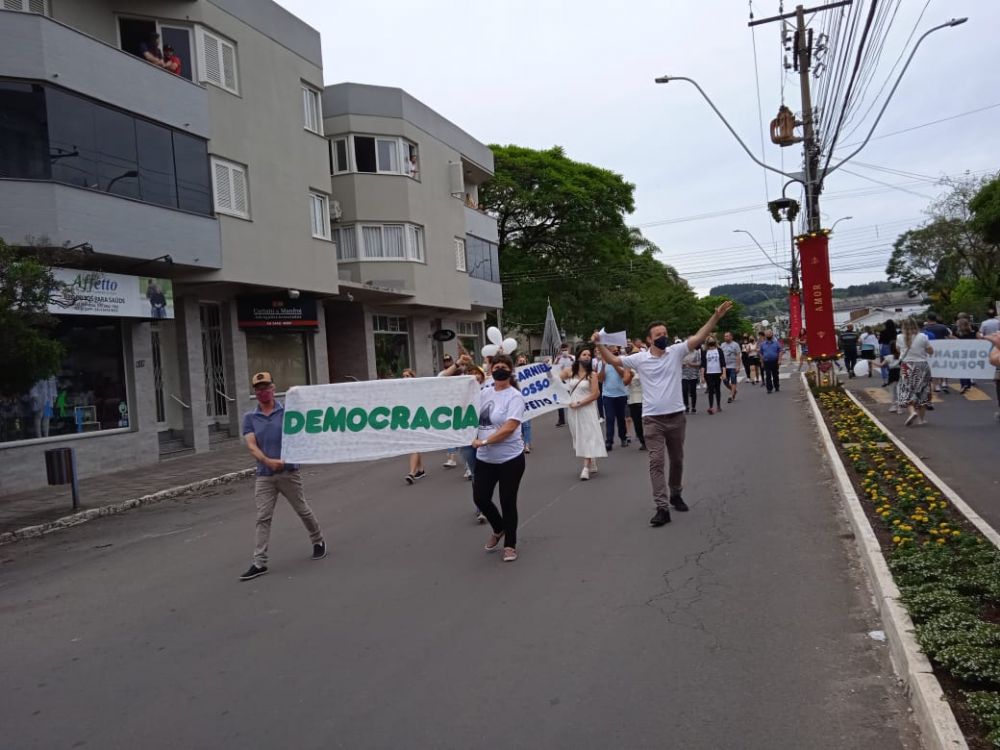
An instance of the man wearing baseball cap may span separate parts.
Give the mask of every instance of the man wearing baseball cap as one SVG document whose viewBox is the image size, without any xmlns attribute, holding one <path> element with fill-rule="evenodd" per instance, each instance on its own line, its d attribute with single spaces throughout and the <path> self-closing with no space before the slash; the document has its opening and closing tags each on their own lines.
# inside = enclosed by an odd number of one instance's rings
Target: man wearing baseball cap
<svg viewBox="0 0 1000 750">
<path fill-rule="evenodd" d="M 256 472 L 255 497 L 257 509 L 255 544 L 252 566 L 239 578 L 243 582 L 267 574 L 267 553 L 273 515 L 279 493 L 283 495 L 298 515 L 309 533 L 313 547 L 312 560 L 320 560 L 328 554 L 321 530 L 312 510 L 306 502 L 298 465 L 285 463 L 280 459 L 284 406 L 274 398 L 275 389 L 270 372 L 259 372 L 253 375 L 251 381 L 258 404 L 255 409 L 244 414 L 242 431 L 250 451 L 257 461 Z"/>
</svg>

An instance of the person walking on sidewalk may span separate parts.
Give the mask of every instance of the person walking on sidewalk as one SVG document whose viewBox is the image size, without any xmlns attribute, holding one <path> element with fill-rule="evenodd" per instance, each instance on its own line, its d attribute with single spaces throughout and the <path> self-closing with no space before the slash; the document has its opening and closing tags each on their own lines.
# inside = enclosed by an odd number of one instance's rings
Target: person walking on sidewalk
<svg viewBox="0 0 1000 750">
<path fill-rule="evenodd" d="M 783 351 L 780 340 L 775 336 L 773 329 L 766 329 L 765 338 L 759 347 L 764 375 L 764 380 L 767 393 L 780 391 L 779 369 Z"/>
<path fill-rule="evenodd" d="M 724 353 L 718 346 L 714 337 L 710 336 L 707 340 L 705 348 L 702 354 L 701 368 L 707 387 L 708 400 L 709 406 L 707 414 L 711 415 L 721 410 L 721 385 L 722 375 L 726 370 L 726 361 Z"/>
<path fill-rule="evenodd" d="M 891 318 L 885 321 L 881 330 L 878 335 L 879 345 L 879 354 L 882 359 L 891 354 L 891 348 L 895 345 L 898 334 L 898 331 L 894 320 Z M 884 387 L 889 385 L 889 368 L 886 366 L 882 366 L 881 371 L 883 383 Z"/>
<path fill-rule="evenodd" d="M 568 344 L 563 343 L 559 353 L 555 358 L 552 365 L 554 373 L 559 373 L 572 367 L 575 360 L 574 356 L 570 353 Z M 566 425 L 566 413 L 564 408 L 557 409 L 558 417 L 556 427 L 561 427 Z"/>
<path fill-rule="evenodd" d="M 597 473 L 596 459 L 606 457 L 607 451 L 601 431 L 596 405 L 599 398 L 598 375 L 593 372 L 591 354 L 589 350 L 582 350 L 572 368 L 563 371 L 560 376 L 567 386 L 570 400 L 569 426 L 576 456 L 583 459 L 583 465 L 580 476 L 580 480 L 589 480 L 592 474 Z"/>
<path fill-rule="evenodd" d="M 956 324 L 955 338 L 962 339 L 977 339 L 977 334 L 973 328 L 970 320 L 966 317 L 959 317 Z M 964 378 L 960 380 L 960 393 L 965 394 L 973 385 L 973 380 Z"/>
<path fill-rule="evenodd" d="M 724 357 L 725 363 L 724 380 L 730 393 L 726 403 L 731 403 L 737 398 L 737 391 L 738 373 L 740 368 L 742 353 L 741 345 L 735 341 L 732 333 L 728 331 L 724 333 L 724 341 L 719 347 Z"/>
<path fill-rule="evenodd" d="M 925 417 L 926 409 L 931 397 L 931 375 L 929 358 L 933 353 L 933 349 L 926 334 L 920 331 L 915 319 L 911 317 L 903 321 L 903 332 L 897 336 L 897 348 L 900 352 L 901 369 L 898 396 L 898 407 L 907 406 L 909 413 L 904 425 L 909 426 L 916 420 L 921 425 L 926 423 Z"/>
<path fill-rule="evenodd" d="M 854 369 L 858 358 L 858 348 L 860 339 L 859 335 L 855 332 L 853 324 L 848 323 L 839 338 L 839 345 L 844 359 L 844 363 L 848 374 L 848 378 L 851 379 L 855 377 Z"/>
<path fill-rule="evenodd" d="M 478 434 L 471 444 L 477 451 L 473 488 L 475 503 L 490 524 L 492 531 L 485 548 L 488 553 L 497 550 L 503 540 L 503 562 L 512 562 L 517 559 L 518 489 L 525 470 L 524 445 L 520 429 L 525 411 L 525 402 L 515 380 L 513 360 L 504 353 L 492 358 L 491 369 L 493 384 L 481 391 Z M 494 490 L 499 486 L 499 511 L 493 500 Z"/>
<path fill-rule="evenodd" d="M 640 445 L 639 451 L 647 451 L 642 423 L 642 411 L 643 391 L 640 377 L 634 370 L 626 369 L 623 380 L 628 390 L 628 407 L 635 434 Z"/>
<path fill-rule="evenodd" d="M 619 365 L 615 365 L 609 362 L 602 367 L 598 376 L 598 381 L 602 388 L 603 412 L 605 419 L 605 445 L 608 452 L 613 451 L 615 427 L 617 425 L 621 447 L 627 447 L 628 439 L 626 424 L 626 416 L 628 400 L 628 392 L 623 380 L 625 369 Z M 619 347 L 614 346 L 610 349 L 615 355 L 619 355 Z"/>
<path fill-rule="evenodd" d="M 639 373 L 643 384 L 643 428 L 649 452 L 649 470 L 656 512 L 649 522 L 655 528 L 671 522 L 670 506 L 679 511 L 687 511 L 688 507 L 682 497 L 683 453 L 686 423 L 681 392 L 681 368 L 685 355 L 698 348 L 718 325 L 719 320 L 734 306 L 730 300 L 721 304 L 699 331 L 685 341 L 670 345 L 666 323 L 654 320 L 647 328 L 647 340 L 650 350 L 619 358 L 599 342 L 600 334 L 595 331 L 593 338 L 608 363 L 620 364 Z M 669 479 L 665 478 L 664 468 L 669 461 Z"/>
<path fill-rule="evenodd" d="M 700 347 L 686 354 L 682 360 L 682 395 L 686 413 L 696 413 L 696 406 L 699 380 L 702 380 L 701 373 L 702 349 Z"/>
<path fill-rule="evenodd" d="M 285 408 L 274 396 L 275 389 L 270 372 L 258 372 L 252 377 L 251 382 L 258 404 L 255 409 L 244 414 L 242 428 L 248 449 L 256 460 L 255 502 L 257 511 L 256 516 L 255 547 L 251 567 L 239 577 L 241 581 L 247 581 L 268 573 L 268 549 L 272 520 L 279 492 L 283 495 L 300 518 L 308 533 L 313 547 L 312 560 L 326 558 L 327 550 L 322 532 L 313 512 L 306 502 L 298 465 L 281 461 L 282 428 Z"/>
<path fill-rule="evenodd" d="M 872 377 L 873 373 L 873 362 L 877 357 L 879 349 L 879 341 L 877 336 L 875 335 L 871 326 L 866 326 L 860 340 L 861 346 L 861 359 L 867 362 L 868 377 Z"/>
</svg>

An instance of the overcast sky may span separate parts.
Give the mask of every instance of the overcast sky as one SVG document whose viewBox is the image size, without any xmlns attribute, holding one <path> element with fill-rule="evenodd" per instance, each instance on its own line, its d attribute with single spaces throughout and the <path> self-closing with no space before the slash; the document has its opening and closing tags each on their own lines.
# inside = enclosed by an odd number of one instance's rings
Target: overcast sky
<svg viewBox="0 0 1000 750">
<path fill-rule="evenodd" d="M 506 0 L 501 3 L 383 0 L 330 4 L 306 0 L 278 1 L 322 33 L 326 84 L 348 81 L 401 87 L 485 143 L 511 143 L 536 148 L 562 145 L 569 157 L 614 170 L 636 185 L 636 211 L 628 220 L 660 246 L 663 260 L 674 265 L 701 294 L 715 284 L 750 281 L 786 283 L 778 267 L 752 268 L 768 261 L 737 229 L 747 229 L 785 265 L 788 258 L 788 224 L 776 225 L 766 211 L 764 171 L 751 161 L 691 85 L 681 82 L 655 86 L 653 79 L 662 73 L 695 77 L 759 158 L 762 150 L 756 82 L 758 76 L 765 129 L 780 105 L 782 77 L 779 23 L 756 28 L 757 78 L 746 0 L 631 0 L 619 7 L 592 0 Z M 825 226 L 846 215 L 830 244 L 836 286 L 881 279 L 894 237 L 920 222 L 929 200 L 943 189 L 932 181 L 873 169 L 870 165 L 931 178 L 1000 169 L 1000 106 L 900 134 L 890 133 L 998 103 L 996 29 L 1000 28 L 1000 3 L 989 0 L 901 0 L 862 112 L 883 83 L 926 5 L 915 36 L 953 17 L 970 16 L 970 23 L 936 32 L 924 41 L 868 147 L 845 167 L 864 178 L 840 170 L 828 178 L 821 206 Z M 765 138 L 765 161 L 791 172 L 800 170 L 801 148 L 780 149 Z M 799 112 L 798 79 L 789 71 L 785 86 L 788 106 Z M 846 138 L 847 144 L 862 139 L 888 91 L 888 86 L 864 124 Z M 778 0 L 753 2 L 757 19 L 776 14 Z M 779 196 L 782 179 L 770 174 L 765 187 L 770 199 Z"/>
</svg>

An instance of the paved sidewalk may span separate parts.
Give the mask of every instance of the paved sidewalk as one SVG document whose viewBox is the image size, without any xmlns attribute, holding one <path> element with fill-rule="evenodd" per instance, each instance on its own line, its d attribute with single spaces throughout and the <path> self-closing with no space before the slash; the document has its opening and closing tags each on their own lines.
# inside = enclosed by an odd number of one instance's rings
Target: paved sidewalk
<svg viewBox="0 0 1000 750">
<path fill-rule="evenodd" d="M 928 425 L 906 428 L 903 423 L 905 416 L 888 413 L 891 396 L 890 389 L 881 387 L 878 377 L 870 379 L 859 378 L 846 381 L 846 387 L 855 395 L 903 442 L 995 529 L 1000 529 L 1000 477 L 996 470 L 1000 452 L 1000 426 L 993 416 L 997 408 L 993 381 L 976 380 L 976 386 L 966 394 L 960 394 L 955 387 L 949 394 L 934 393 L 933 404 L 935 409 L 927 414 Z"/>
<path fill-rule="evenodd" d="M 253 461 L 242 441 L 234 441 L 207 453 L 180 457 L 129 470 L 106 474 L 81 480 L 80 485 L 81 511 L 116 504 L 156 492 L 253 467 Z M 0 534 L 52 521 L 74 513 L 69 485 L 42 488 L 38 490 L 0 496 Z"/>
</svg>

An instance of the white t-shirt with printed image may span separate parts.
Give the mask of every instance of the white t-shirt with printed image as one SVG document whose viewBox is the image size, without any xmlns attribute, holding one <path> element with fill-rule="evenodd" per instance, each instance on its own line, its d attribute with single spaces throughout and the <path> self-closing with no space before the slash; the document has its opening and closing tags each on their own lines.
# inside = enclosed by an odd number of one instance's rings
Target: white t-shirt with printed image
<svg viewBox="0 0 1000 750">
<path fill-rule="evenodd" d="M 480 397 L 478 439 L 485 441 L 492 435 L 507 421 L 513 419 L 523 423 L 525 407 L 524 397 L 517 387 L 510 386 L 498 392 L 493 385 L 481 388 Z M 477 449 L 477 460 L 493 464 L 504 463 L 520 455 L 525 450 L 521 429 L 516 429 L 505 440 L 482 446 Z"/>
</svg>

